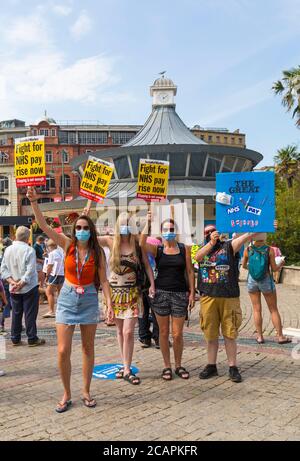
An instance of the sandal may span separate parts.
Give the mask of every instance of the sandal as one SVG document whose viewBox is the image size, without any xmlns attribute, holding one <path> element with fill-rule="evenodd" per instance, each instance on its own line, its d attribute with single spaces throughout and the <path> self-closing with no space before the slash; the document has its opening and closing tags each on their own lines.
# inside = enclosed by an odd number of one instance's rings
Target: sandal
<svg viewBox="0 0 300 461">
<path fill-rule="evenodd" d="M 167 368 L 163 369 L 161 377 L 166 381 L 169 381 L 173 379 L 172 369 L 170 368 Z"/>
<path fill-rule="evenodd" d="M 72 404 L 72 400 L 68 400 L 63 403 L 59 402 L 55 410 L 57 413 L 61 413 L 65 412 L 69 409 Z"/>
<path fill-rule="evenodd" d="M 128 373 L 128 374 L 124 376 L 124 380 L 129 382 L 131 384 L 136 385 L 140 384 L 141 381 L 140 378 L 133 373 L 131 372 Z"/>
<path fill-rule="evenodd" d="M 278 344 L 283 345 L 283 344 L 287 344 L 292 342 L 292 339 L 288 338 L 286 338 L 286 339 L 282 341 L 278 341 Z"/>
<path fill-rule="evenodd" d="M 124 367 L 122 367 L 116 372 L 115 377 L 117 379 L 123 379 L 124 377 Z"/>
<path fill-rule="evenodd" d="M 262 340 L 256 339 L 257 344 L 264 344 L 265 342 L 265 341 L 263 338 Z"/>
<path fill-rule="evenodd" d="M 189 372 L 183 367 L 178 367 L 177 369 L 176 367 L 175 374 L 178 375 L 180 378 L 185 379 L 189 379 L 190 375 L 189 377 Z M 184 376 L 185 375 L 187 376 Z"/>
<path fill-rule="evenodd" d="M 82 397 L 81 399 L 85 407 L 86 406 L 88 408 L 95 408 L 97 404 L 96 400 L 92 398 L 88 399 L 90 398 Z"/>
<path fill-rule="evenodd" d="M 43 318 L 55 318 L 56 317 L 55 314 L 49 312 L 49 313 L 44 314 L 42 317 Z"/>
</svg>

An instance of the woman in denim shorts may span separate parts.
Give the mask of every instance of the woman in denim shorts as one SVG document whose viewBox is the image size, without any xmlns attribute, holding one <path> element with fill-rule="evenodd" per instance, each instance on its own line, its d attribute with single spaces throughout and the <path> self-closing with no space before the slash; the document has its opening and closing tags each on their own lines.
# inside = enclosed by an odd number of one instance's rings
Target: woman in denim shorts
<svg viewBox="0 0 300 461">
<path fill-rule="evenodd" d="M 183 329 L 184 323 L 188 310 L 194 307 L 195 288 L 195 281 L 194 272 L 191 259 L 190 249 L 184 245 L 178 244 L 176 239 L 177 235 L 176 228 L 174 220 L 170 219 L 164 221 L 161 226 L 163 245 L 158 247 L 147 243 L 147 235 L 149 226 L 151 222 L 151 213 L 148 213 L 148 220 L 140 240 L 141 247 L 154 256 L 156 261 L 157 276 L 155 282 L 155 295 L 151 302 L 151 306 L 156 316 L 159 327 L 159 342 L 161 351 L 163 356 L 164 366 L 162 373 L 162 378 L 167 381 L 171 380 L 173 376 L 170 357 L 169 340 L 170 316 L 172 324 L 173 345 L 175 360 L 175 374 L 184 379 L 189 379 L 189 373 L 181 364 L 183 349 Z M 188 282 L 185 276 L 186 272 L 188 277 Z"/>
<path fill-rule="evenodd" d="M 74 222 L 71 237 L 56 233 L 47 223 L 37 203 L 37 196 L 34 188 L 28 188 L 27 196 L 31 203 L 36 220 L 40 228 L 59 246 L 66 252 L 65 263 L 65 281 L 57 301 L 56 324 L 58 347 L 58 363 L 64 390 L 63 398 L 56 407 L 57 413 L 63 413 L 72 405 L 70 379 L 71 381 L 71 354 L 73 333 L 76 325 L 80 325 L 83 357 L 83 383 L 82 400 L 84 405 L 89 408 L 94 408 L 97 402 L 90 396 L 90 387 L 94 365 L 94 343 L 97 325 L 99 320 L 98 290 L 101 284 L 108 306 L 111 318 L 113 318 L 113 312 L 111 304 L 109 284 L 106 277 L 105 258 L 99 245 L 95 226 L 90 218 L 84 215 L 77 218 Z"/>
<path fill-rule="evenodd" d="M 281 269 L 284 264 L 284 261 L 278 265 L 275 263 L 275 254 L 273 248 L 266 246 L 266 235 L 262 234 L 262 239 L 253 242 L 254 249 L 260 249 L 267 250 L 269 255 L 267 271 L 265 277 L 260 281 L 256 281 L 249 273 L 247 285 L 254 312 L 254 319 L 257 335 L 256 340 L 258 344 L 263 344 L 265 341 L 263 336 L 262 317 L 261 293 L 263 294 L 270 312 L 272 322 L 278 334 L 278 344 L 284 344 L 289 343 L 292 341 L 284 336 L 283 337 L 282 328 L 282 323 L 277 304 L 277 296 L 274 282 L 271 271 L 275 272 Z M 244 269 L 248 269 L 249 255 L 249 247 L 244 250 L 243 267 Z"/>
</svg>

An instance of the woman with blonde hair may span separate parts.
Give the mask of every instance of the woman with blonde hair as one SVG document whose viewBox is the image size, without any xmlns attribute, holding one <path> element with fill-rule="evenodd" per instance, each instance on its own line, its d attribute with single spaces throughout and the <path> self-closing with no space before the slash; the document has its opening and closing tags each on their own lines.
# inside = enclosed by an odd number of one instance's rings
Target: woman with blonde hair
<svg viewBox="0 0 300 461">
<path fill-rule="evenodd" d="M 109 281 L 111 293 L 112 305 L 117 331 L 118 342 L 123 363 L 123 367 L 116 373 L 116 378 L 120 379 L 124 378 L 128 382 L 134 385 L 140 384 L 140 378 L 131 372 L 131 368 L 134 346 L 134 331 L 138 318 L 142 316 L 142 299 L 140 287 L 138 285 L 138 276 L 143 264 L 150 282 L 149 296 L 154 296 L 155 290 L 153 273 L 145 251 L 140 249 L 137 239 L 138 235 L 135 231 L 135 224 L 132 215 L 126 212 L 122 212 L 118 218 L 115 227 L 114 237 L 108 236 L 97 237 L 101 246 L 108 246 L 111 252 L 110 259 L 110 274 Z"/>
</svg>

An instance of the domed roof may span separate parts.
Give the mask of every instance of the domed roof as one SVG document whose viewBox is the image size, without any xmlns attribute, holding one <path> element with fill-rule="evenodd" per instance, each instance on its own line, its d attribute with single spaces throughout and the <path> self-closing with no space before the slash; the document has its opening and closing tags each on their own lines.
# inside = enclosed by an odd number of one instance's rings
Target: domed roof
<svg viewBox="0 0 300 461">
<path fill-rule="evenodd" d="M 153 86 L 154 87 L 164 88 L 165 87 L 176 87 L 176 86 L 173 81 L 169 78 L 166 78 L 163 76 L 154 81 Z"/>
<path fill-rule="evenodd" d="M 44 115 L 45 116 L 37 120 L 35 124 L 37 125 L 42 122 L 46 122 L 50 125 L 56 125 L 56 121 L 52 118 L 47 116 L 47 111 L 45 111 Z"/>
</svg>

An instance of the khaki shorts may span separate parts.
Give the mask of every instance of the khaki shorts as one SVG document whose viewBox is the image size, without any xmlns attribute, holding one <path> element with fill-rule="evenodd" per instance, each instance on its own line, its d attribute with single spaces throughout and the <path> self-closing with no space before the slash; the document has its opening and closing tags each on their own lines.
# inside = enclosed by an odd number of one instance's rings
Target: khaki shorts
<svg viewBox="0 0 300 461">
<path fill-rule="evenodd" d="M 223 336 L 232 339 L 236 339 L 238 335 L 238 331 L 242 321 L 242 312 L 240 306 L 240 298 L 214 298 L 207 296 L 203 296 L 200 299 L 201 310 L 200 308 L 200 326 L 203 331 L 206 340 L 210 341 L 218 339 L 220 332 L 220 325 Z"/>
</svg>

